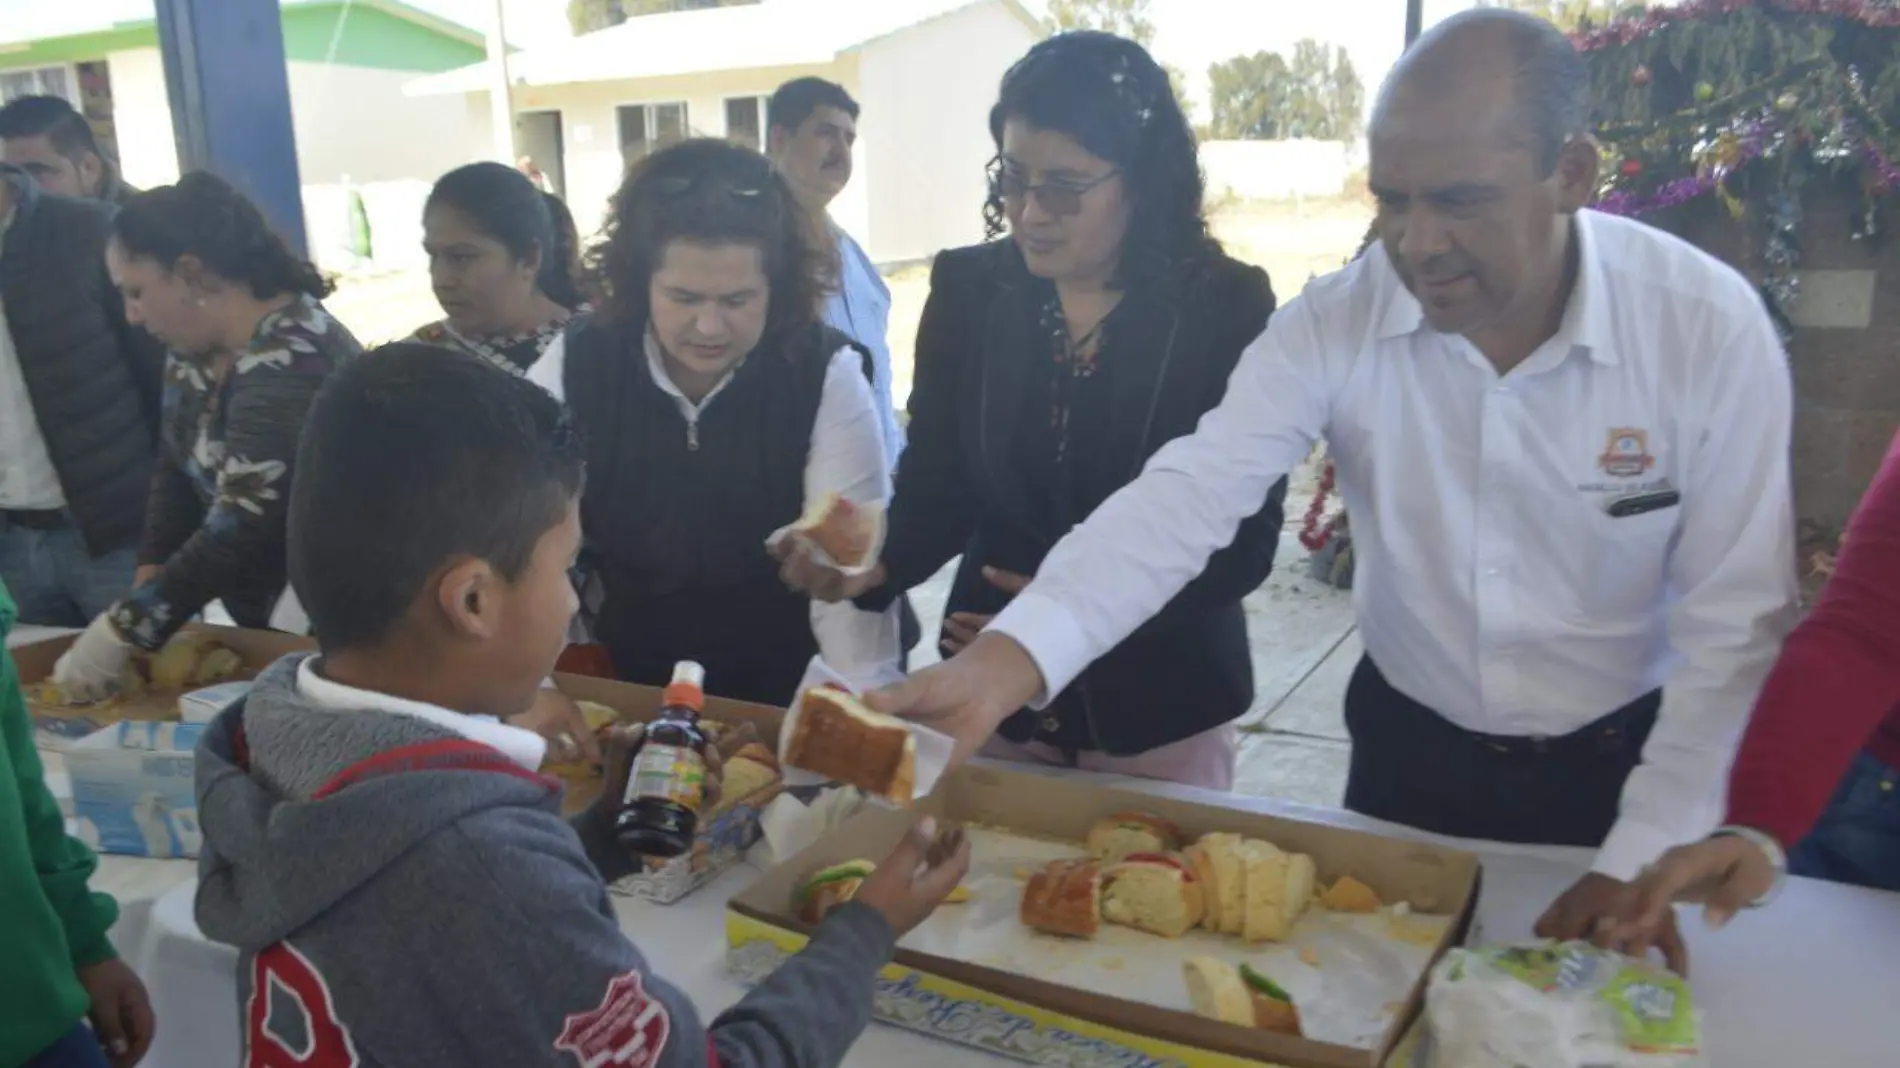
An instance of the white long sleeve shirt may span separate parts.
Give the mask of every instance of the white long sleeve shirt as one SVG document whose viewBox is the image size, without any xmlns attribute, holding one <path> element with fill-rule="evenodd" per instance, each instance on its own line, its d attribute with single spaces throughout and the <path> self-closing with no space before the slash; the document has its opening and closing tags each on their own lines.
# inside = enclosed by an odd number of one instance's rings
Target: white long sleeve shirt
<svg viewBox="0 0 1900 1068">
<path fill-rule="evenodd" d="M 881 420 L 857 350 L 847 347 L 835 352 L 827 368 L 804 473 L 804 499 L 809 502 L 831 492 L 859 504 L 887 504 L 893 491 Z M 897 676 L 900 647 L 898 606 L 881 613 L 862 611 L 847 601 L 831 604 L 812 601 L 811 626 L 821 655 L 829 666 L 861 686 L 880 685 Z M 657 386 L 671 397 L 690 426 L 732 380 L 730 374 L 696 404 L 679 390 L 667 373 L 656 342 L 648 334 L 645 346 L 648 370 Z M 564 400 L 565 337 L 553 341 L 526 376 Z"/>
<path fill-rule="evenodd" d="M 875 405 L 890 467 L 894 470 L 905 441 L 905 433 L 896 413 L 893 396 L 893 376 L 888 339 L 889 320 L 892 300 L 889 288 L 864 250 L 847 232 L 832 224 L 837 240 L 841 271 L 839 290 L 828 297 L 824 309 L 825 322 L 865 345 L 871 354 L 875 379 L 873 386 Z"/>
<path fill-rule="evenodd" d="M 1563 736 L 1661 685 L 1664 703 L 1594 868 L 1627 880 L 1669 846 L 1704 835 L 1720 818 L 1725 770 L 1797 603 L 1789 471 L 1791 387 L 1784 351 L 1753 287 L 1738 274 L 1683 242 L 1638 223 L 1585 211 L 1576 218 L 1580 274 L 1557 335 L 1502 377 L 1468 340 L 1432 331 L 1380 247 L 1279 310 L 1239 361 L 1222 403 L 1053 549 L 1030 586 L 991 624 L 1026 648 L 1052 694 L 1164 605 L 1259 506 L 1272 484 L 1325 438 L 1353 527 L 1355 611 L 1367 651 L 1395 688 L 1469 731 L 1518 736 Z M 1609 515 L 1609 503 L 1640 492 L 1679 491 L 1680 505 L 1622 518 Z"/>
</svg>

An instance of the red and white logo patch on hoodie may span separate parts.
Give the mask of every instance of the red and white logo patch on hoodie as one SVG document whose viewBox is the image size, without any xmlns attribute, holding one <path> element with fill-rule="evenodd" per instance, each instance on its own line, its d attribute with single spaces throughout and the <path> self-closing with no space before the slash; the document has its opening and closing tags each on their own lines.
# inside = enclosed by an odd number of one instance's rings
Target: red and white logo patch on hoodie
<svg viewBox="0 0 1900 1068">
<path fill-rule="evenodd" d="M 670 1031 L 670 1017 L 664 1005 L 644 991 L 642 976 L 631 970 L 610 980 L 601 1004 L 593 1010 L 566 1017 L 562 1033 L 556 1040 L 555 1049 L 573 1054 L 583 1068 L 652 1068 L 657 1065 Z"/>
</svg>

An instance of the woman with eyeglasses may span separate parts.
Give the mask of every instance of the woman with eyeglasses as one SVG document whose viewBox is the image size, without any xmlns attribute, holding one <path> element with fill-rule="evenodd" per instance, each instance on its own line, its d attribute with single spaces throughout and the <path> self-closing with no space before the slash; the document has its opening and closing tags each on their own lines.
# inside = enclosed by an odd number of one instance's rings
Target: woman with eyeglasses
<svg viewBox="0 0 1900 1068">
<path fill-rule="evenodd" d="M 1055 542 L 1140 471 L 1149 457 L 1216 405 L 1242 349 L 1261 333 L 1276 303 L 1266 274 L 1226 256 L 1207 230 L 1195 139 L 1164 72 L 1138 44 L 1107 34 L 1077 31 L 1039 43 L 1005 75 L 989 124 L 997 150 L 985 214 L 992 242 L 939 254 L 917 339 L 907 447 L 898 476 L 880 568 L 851 579 L 793 548 L 784 558 L 783 578 L 819 598 L 881 608 L 961 554 L 940 642 L 946 654 L 961 648 L 1025 585 Z M 1253 679 L 1241 599 L 1268 576 L 1282 523 L 1283 482 L 1237 537 L 1164 611 L 1038 710 L 1025 709 L 1004 723 L 985 755 L 1227 788 L 1232 785 L 1237 739 L 1232 723 L 1253 701 Z"/>
<path fill-rule="evenodd" d="M 581 505 L 586 564 L 603 596 L 588 611 L 621 679 L 656 685 L 667 683 L 677 660 L 703 663 L 709 693 L 780 705 L 790 701 L 815 652 L 848 678 L 873 683 L 893 672 L 898 654 L 897 612 L 814 602 L 782 585 L 764 543 L 774 531 L 797 520 L 808 503 L 832 493 L 861 504 L 883 504 L 890 480 L 871 384 L 868 352 L 820 320 L 821 297 L 836 280 L 835 252 L 764 156 L 721 140 L 698 139 L 667 147 L 634 166 L 613 201 L 610 219 L 589 264 L 601 304 L 549 348 L 528 376 L 566 400 L 586 441 L 588 479 Z"/>
<path fill-rule="evenodd" d="M 577 241 L 572 217 L 559 199 L 538 189 L 522 171 L 494 162 L 479 162 L 454 169 L 437 181 L 426 202 L 423 216 L 424 246 L 429 258 L 432 289 L 446 317 L 417 330 L 410 340 L 459 350 L 516 374 L 524 374 L 576 315 L 586 311 L 586 301 L 575 279 Z"/>
</svg>

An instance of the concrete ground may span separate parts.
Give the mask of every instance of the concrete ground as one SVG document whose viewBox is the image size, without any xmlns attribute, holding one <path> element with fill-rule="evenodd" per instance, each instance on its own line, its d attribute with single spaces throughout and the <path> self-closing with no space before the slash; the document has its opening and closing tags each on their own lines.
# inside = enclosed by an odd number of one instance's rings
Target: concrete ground
<svg viewBox="0 0 1900 1068">
<path fill-rule="evenodd" d="M 1350 594 L 1311 579 L 1306 573 L 1307 552 L 1296 537 L 1314 483 L 1310 466 L 1295 475 L 1286 510 L 1288 519 L 1273 575 L 1244 601 L 1255 673 L 1256 699 L 1241 722 L 1242 746 L 1235 788 L 1239 792 L 1325 806 L 1338 806 L 1343 798 L 1349 748 L 1343 718 L 1343 694 L 1362 650 L 1353 621 Z M 938 660 L 934 643 L 956 562 L 952 563 L 911 594 L 927 637 L 913 656 L 913 669 Z"/>
</svg>

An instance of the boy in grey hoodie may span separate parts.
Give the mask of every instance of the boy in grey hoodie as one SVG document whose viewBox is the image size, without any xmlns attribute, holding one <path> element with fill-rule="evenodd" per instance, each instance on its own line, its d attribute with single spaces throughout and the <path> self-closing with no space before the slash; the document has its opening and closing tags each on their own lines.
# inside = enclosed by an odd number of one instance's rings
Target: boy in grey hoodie
<svg viewBox="0 0 1900 1068">
<path fill-rule="evenodd" d="M 960 834 L 920 824 L 849 902 L 820 924 L 807 948 L 708 1026 L 620 932 L 604 883 L 632 867 L 612 843 L 612 805 L 626 774 L 631 737 L 611 739 L 607 800 L 569 824 L 560 817 L 560 785 L 536 772 L 545 749 L 539 736 L 501 722 L 527 708 L 560 651 L 576 602 L 567 575 L 579 547 L 580 450 L 560 404 L 531 384 L 450 350 L 399 344 L 373 353 L 332 377 L 310 411 L 288 514 L 290 577 L 320 639 L 321 655 L 280 660 L 207 733 L 197 754 L 197 787 L 204 838 L 196 916 L 205 935 L 240 948 L 240 1008 L 249 1068 L 464 1068 L 477 1065 L 654 1068 L 836 1065 L 869 1020 L 874 975 L 890 958 L 896 938 L 927 916 L 963 876 L 969 851 Z"/>
</svg>

